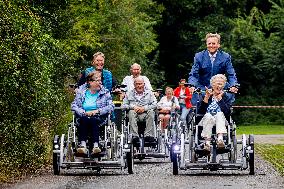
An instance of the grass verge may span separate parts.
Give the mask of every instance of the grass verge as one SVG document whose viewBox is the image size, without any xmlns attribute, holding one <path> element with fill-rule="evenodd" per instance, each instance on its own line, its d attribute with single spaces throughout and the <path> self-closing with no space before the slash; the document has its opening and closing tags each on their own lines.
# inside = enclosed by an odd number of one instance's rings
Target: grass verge
<svg viewBox="0 0 284 189">
<path fill-rule="evenodd" d="M 284 176 L 284 145 L 279 144 L 275 145 L 271 144 L 255 144 L 255 147 L 256 153 L 260 154 L 266 161 L 270 162 L 279 173 L 283 176 Z M 247 134 L 262 135 L 266 135 L 283 134 L 283 142 L 284 140 L 284 125 L 252 125 L 248 126 L 238 126 L 237 129 L 237 134 L 239 135 L 244 134 L 249 135 Z"/>
<path fill-rule="evenodd" d="M 238 126 L 237 129 L 237 133 L 238 135 L 245 134 L 264 135 L 280 134 L 284 134 L 284 125 L 252 125 L 248 126 Z"/>
<path fill-rule="evenodd" d="M 279 145 L 261 144 L 262 145 L 256 144 L 256 152 L 261 155 L 264 159 L 268 161 L 274 166 L 277 171 L 279 171 L 282 176 L 284 176 L 284 145 Z"/>
</svg>

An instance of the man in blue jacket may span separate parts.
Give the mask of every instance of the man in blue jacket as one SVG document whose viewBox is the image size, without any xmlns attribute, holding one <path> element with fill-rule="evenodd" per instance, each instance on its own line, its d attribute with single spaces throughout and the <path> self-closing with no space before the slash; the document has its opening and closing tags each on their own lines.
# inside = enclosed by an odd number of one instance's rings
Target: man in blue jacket
<svg viewBox="0 0 284 189">
<path fill-rule="evenodd" d="M 211 88 L 210 83 L 210 78 L 217 74 L 226 74 L 228 81 L 223 89 L 228 89 L 233 93 L 237 93 L 238 89 L 239 88 L 235 87 L 239 85 L 237 79 L 236 74 L 231 61 L 231 56 L 227 53 L 221 50 L 219 50 L 220 46 L 220 35 L 216 33 L 217 34 L 208 33 L 205 38 L 206 40 L 207 50 L 204 50 L 195 54 L 194 61 L 191 71 L 189 74 L 188 82 L 192 87 L 192 91 L 196 88 L 200 88 L 201 90 L 205 90 L 205 87 Z M 192 101 L 192 105 L 196 105 L 198 97 L 198 94 L 193 94 Z M 234 96 L 235 95 L 231 94 L 232 101 L 234 101 Z"/>
</svg>

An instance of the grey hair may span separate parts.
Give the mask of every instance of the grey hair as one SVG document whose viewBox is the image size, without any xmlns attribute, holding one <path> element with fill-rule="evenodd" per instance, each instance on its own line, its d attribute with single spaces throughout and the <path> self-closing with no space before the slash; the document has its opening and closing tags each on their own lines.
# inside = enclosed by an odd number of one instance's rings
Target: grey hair
<svg viewBox="0 0 284 189">
<path fill-rule="evenodd" d="M 210 80 L 211 87 L 212 86 L 214 81 L 217 79 L 222 79 L 224 82 L 223 87 L 224 87 L 227 81 L 227 79 L 225 75 L 223 74 L 219 74 L 212 76 Z"/>
<path fill-rule="evenodd" d="M 131 65 L 131 69 L 133 69 L 134 66 L 138 66 L 141 71 L 141 66 L 137 63 L 135 63 Z"/>
<path fill-rule="evenodd" d="M 101 52 L 95 52 L 97 53 L 93 54 L 93 60 L 98 56 L 100 55 L 101 56 L 105 59 L 105 55 Z"/>
<path fill-rule="evenodd" d="M 138 76 L 138 77 L 134 79 L 134 83 L 136 83 L 137 80 L 142 80 L 143 82 L 144 83 L 145 83 L 144 78 L 140 76 Z"/>
<path fill-rule="evenodd" d="M 218 33 L 212 34 L 214 33 L 210 33 L 206 34 L 205 40 L 206 42 L 208 38 L 215 37 L 218 39 L 218 43 L 222 42 L 221 41 L 221 37 Z"/>
</svg>

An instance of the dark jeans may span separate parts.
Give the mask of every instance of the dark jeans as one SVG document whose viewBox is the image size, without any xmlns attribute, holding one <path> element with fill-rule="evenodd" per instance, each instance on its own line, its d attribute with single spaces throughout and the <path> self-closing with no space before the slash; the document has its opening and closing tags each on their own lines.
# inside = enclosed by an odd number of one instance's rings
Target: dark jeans
<svg viewBox="0 0 284 189">
<path fill-rule="evenodd" d="M 100 127 L 101 126 L 106 122 L 106 117 L 100 117 L 96 116 L 88 117 L 84 116 L 80 118 L 80 125 L 78 128 L 79 135 L 78 138 L 79 142 L 84 141 L 86 141 L 88 138 L 88 134 L 90 138 L 89 142 L 91 145 L 96 142 L 99 143 Z M 101 129 L 104 129 L 104 127 L 101 127 Z"/>
</svg>

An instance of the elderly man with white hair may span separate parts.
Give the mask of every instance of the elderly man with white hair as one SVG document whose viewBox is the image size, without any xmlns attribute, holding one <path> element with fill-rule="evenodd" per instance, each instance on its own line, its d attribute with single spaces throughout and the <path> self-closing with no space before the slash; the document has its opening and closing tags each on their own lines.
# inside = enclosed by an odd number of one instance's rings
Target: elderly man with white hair
<svg viewBox="0 0 284 189">
<path fill-rule="evenodd" d="M 223 135 L 227 133 L 226 126 L 226 119 L 228 122 L 231 112 L 231 106 L 232 106 L 230 97 L 225 93 L 223 89 L 225 85 L 227 80 L 224 74 L 217 74 L 210 79 L 210 83 L 213 89 L 206 88 L 206 93 L 203 100 L 198 108 L 198 114 L 205 114 L 201 120 L 198 125 L 203 126 L 203 130 L 201 136 L 205 139 L 205 143 L 204 150 L 210 152 L 210 144 L 213 126 L 216 125 L 216 131 L 218 139 L 217 140 L 217 148 L 224 148 L 225 146 L 223 139 Z"/>
<path fill-rule="evenodd" d="M 154 95 L 152 91 L 146 88 L 145 87 L 145 82 L 143 77 L 139 76 L 134 79 L 134 89 L 128 91 L 124 99 L 123 100 L 122 108 L 130 110 L 129 111 L 129 112 L 130 133 L 138 136 L 138 130 L 137 121 L 144 122 L 146 122 L 146 126 L 144 134 L 144 136 L 154 136 L 154 115 L 155 117 L 154 109 L 156 109 L 157 103 L 156 97 Z"/>
<path fill-rule="evenodd" d="M 142 77 L 144 81 L 145 85 L 146 88 L 150 90 L 153 90 L 149 80 L 146 76 L 142 76 L 141 73 L 141 66 L 139 64 L 135 63 L 133 65 L 132 64 L 130 69 L 131 75 L 129 76 L 127 76 L 123 79 L 122 84 L 122 85 L 126 85 L 126 86 L 125 90 L 128 91 L 132 90 L 133 88 L 134 90 L 134 79 L 138 77 Z"/>
</svg>

